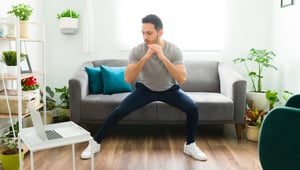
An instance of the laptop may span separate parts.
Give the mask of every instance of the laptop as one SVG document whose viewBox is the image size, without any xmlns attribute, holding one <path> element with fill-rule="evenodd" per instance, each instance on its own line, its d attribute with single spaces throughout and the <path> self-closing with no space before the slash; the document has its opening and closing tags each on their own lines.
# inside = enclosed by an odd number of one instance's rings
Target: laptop
<svg viewBox="0 0 300 170">
<path fill-rule="evenodd" d="M 33 107 L 29 107 L 29 111 L 32 121 L 36 134 L 43 140 L 52 140 L 62 138 L 64 137 L 61 135 L 53 129 L 45 130 L 41 117 L 40 113 L 32 108 Z"/>
</svg>

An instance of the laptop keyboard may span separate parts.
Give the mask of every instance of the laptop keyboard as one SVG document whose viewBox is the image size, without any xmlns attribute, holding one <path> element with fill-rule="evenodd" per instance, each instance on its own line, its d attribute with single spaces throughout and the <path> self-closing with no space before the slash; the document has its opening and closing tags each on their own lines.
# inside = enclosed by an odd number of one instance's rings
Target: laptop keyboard
<svg viewBox="0 0 300 170">
<path fill-rule="evenodd" d="M 47 130 L 45 131 L 47 136 L 48 140 L 59 139 L 60 138 L 64 138 L 54 130 Z"/>
</svg>

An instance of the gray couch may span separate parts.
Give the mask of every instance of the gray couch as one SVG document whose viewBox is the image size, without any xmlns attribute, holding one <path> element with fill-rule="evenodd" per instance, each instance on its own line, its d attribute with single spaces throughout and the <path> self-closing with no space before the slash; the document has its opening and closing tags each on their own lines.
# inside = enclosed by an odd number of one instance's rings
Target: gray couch
<svg viewBox="0 0 300 170">
<path fill-rule="evenodd" d="M 182 89 L 195 101 L 199 108 L 199 124 L 235 124 L 237 135 L 240 140 L 244 121 L 245 102 L 246 88 L 246 80 L 242 77 L 227 64 L 222 62 L 215 61 L 193 60 L 185 60 L 188 76 L 187 81 L 181 85 Z M 101 60 L 84 62 L 80 67 L 72 76 L 69 80 L 71 115 L 71 120 L 79 124 L 88 123 L 102 123 L 107 116 L 128 94 L 128 92 L 109 95 L 98 94 L 94 95 L 89 94 L 88 76 L 85 70 L 85 66 L 93 67 L 97 67 L 101 64 L 109 66 L 126 66 L 128 60 L 122 59 L 105 59 Z M 143 124 L 147 123 L 164 124 L 180 124 L 185 123 L 185 114 L 179 110 L 164 103 L 160 102 L 153 102 L 134 112 L 125 117 L 120 123 Z"/>
</svg>

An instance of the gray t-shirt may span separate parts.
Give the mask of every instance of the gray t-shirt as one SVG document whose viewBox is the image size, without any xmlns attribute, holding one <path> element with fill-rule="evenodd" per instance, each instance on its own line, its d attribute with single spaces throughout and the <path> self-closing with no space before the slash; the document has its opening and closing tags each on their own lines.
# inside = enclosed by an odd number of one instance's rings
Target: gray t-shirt
<svg viewBox="0 0 300 170">
<path fill-rule="evenodd" d="M 169 73 L 164 64 L 160 61 L 156 55 L 153 55 L 144 65 L 139 76 L 139 80 L 136 80 L 141 83 L 142 83 L 150 89 L 154 91 L 163 91 L 168 89 L 177 83 Z M 169 59 L 171 63 L 176 64 L 183 64 L 183 57 L 182 53 L 178 47 L 171 43 L 167 41 L 165 41 L 165 45 L 163 49 L 163 52 L 165 56 Z M 129 56 L 129 63 L 136 63 L 144 56 L 148 49 L 147 44 L 143 43 L 133 48 Z"/>
</svg>

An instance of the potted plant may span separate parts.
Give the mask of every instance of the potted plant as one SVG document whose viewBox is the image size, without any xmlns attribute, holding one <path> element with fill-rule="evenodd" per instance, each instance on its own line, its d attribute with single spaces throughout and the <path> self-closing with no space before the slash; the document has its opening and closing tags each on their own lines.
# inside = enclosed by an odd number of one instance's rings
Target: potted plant
<svg viewBox="0 0 300 170">
<path fill-rule="evenodd" d="M 68 9 L 62 12 L 57 14 L 57 19 L 59 19 L 60 25 L 60 29 L 62 33 L 67 34 L 73 34 L 77 32 L 78 28 L 78 23 L 79 13 L 75 12 L 74 10 Z"/>
<path fill-rule="evenodd" d="M 256 108 L 247 109 L 246 110 L 245 118 L 246 120 L 246 136 L 248 140 L 253 141 L 258 141 L 259 131 L 260 126 L 263 120 L 264 115 L 268 112 L 264 111 L 260 111 Z"/>
<path fill-rule="evenodd" d="M 0 137 L 0 141 L 1 147 L 0 158 L 2 165 L 3 168 L 6 169 L 12 169 L 16 170 L 19 169 L 19 152 L 18 139 L 17 135 L 19 130 L 19 126 L 18 121 L 17 123 L 10 127 L 8 132 L 7 132 L 2 136 Z M 22 158 L 24 158 L 24 153 L 22 153 Z"/>
<path fill-rule="evenodd" d="M 276 103 L 280 103 L 278 104 L 283 105 L 285 104 L 281 102 L 281 98 L 279 97 L 278 96 L 278 92 L 274 90 L 268 90 L 266 93 L 266 98 L 269 104 L 269 110 L 273 109 Z M 284 101 L 286 102 L 290 96 L 294 95 L 293 93 L 287 90 L 284 90 L 282 96 L 281 96 Z"/>
<path fill-rule="evenodd" d="M 49 110 L 54 110 L 56 106 L 56 100 L 54 98 L 55 94 L 53 90 L 50 88 L 52 87 L 46 86 L 46 94 L 47 92 L 46 99 L 46 109 Z"/>
<path fill-rule="evenodd" d="M 3 51 L 2 54 L 2 62 L 4 62 L 7 66 L 7 73 L 10 75 L 16 75 L 17 73 L 17 52 L 12 50 L 8 51 Z M 26 55 L 27 54 L 20 53 L 20 61 L 23 61 L 25 59 Z"/>
<path fill-rule="evenodd" d="M 256 141 L 258 140 L 259 132 L 260 127 L 263 121 L 264 116 L 269 112 L 265 111 L 260 111 L 256 108 L 253 107 L 252 102 L 250 105 L 252 106 L 248 109 L 246 109 L 245 120 L 246 118 L 246 135 L 247 139 L 252 141 Z M 273 107 L 275 103 L 280 103 L 280 99 L 278 96 L 278 92 L 274 90 L 273 91 L 269 90 L 266 93 L 266 99 L 268 100 L 269 104 L 269 109 L 270 111 Z M 283 91 L 282 97 L 286 102 L 290 96 L 294 94 L 293 93 L 289 91 L 285 90 L 286 91 Z"/>
<path fill-rule="evenodd" d="M 56 112 L 57 117 L 54 117 L 54 122 L 59 122 L 66 121 L 70 120 L 70 110 L 69 93 L 69 88 L 68 88 L 65 86 L 61 88 L 55 88 L 56 93 L 59 95 L 60 102 L 59 103 Z"/>
<path fill-rule="evenodd" d="M 35 93 L 39 92 L 39 83 L 37 81 L 36 77 L 32 76 L 31 77 L 25 78 L 21 80 L 22 91 L 25 92 Z"/>
<path fill-rule="evenodd" d="M 250 79 L 252 90 L 247 93 L 247 101 L 249 106 L 250 101 L 254 101 L 253 106 L 259 110 L 263 110 L 265 109 L 267 105 L 267 101 L 265 96 L 265 92 L 262 87 L 262 81 L 263 77 L 264 69 L 269 68 L 276 70 L 277 70 L 277 67 L 272 64 L 271 63 L 271 62 L 274 58 L 276 56 L 274 52 L 266 50 L 267 49 L 259 49 L 251 48 L 248 55 L 244 57 L 238 57 L 233 60 L 234 63 L 242 63 L 244 66 L 247 72 Z M 254 64 L 254 68 L 250 67 L 250 64 Z"/>
<path fill-rule="evenodd" d="M 12 14 L 19 19 L 20 23 L 20 37 L 23 38 L 29 38 L 29 32 L 30 28 L 29 27 L 29 23 L 28 21 L 31 15 L 33 10 L 29 4 L 19 3 L 21 4 L 13 5 L 12 4 L 12 9 L 7 12 L 7 14 Z"/>
</svg>

